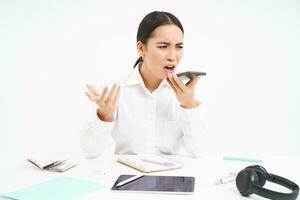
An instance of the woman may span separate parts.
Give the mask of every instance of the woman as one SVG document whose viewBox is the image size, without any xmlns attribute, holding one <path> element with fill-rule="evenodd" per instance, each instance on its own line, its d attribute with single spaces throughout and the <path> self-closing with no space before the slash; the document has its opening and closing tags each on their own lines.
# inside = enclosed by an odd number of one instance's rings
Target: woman
<svg viewBox="0 0 300 200">
<path fill-rule="evenodd" d="M 94 115 L 94 119 L 89 121 L 87 128 L 81 132 L 81 143 L 83 148 L 89 157 L 95 157 L 101 154 L 105 149 L 105 142 L 110 132 L 115 142 L 115 153 L 120 154 L 139 154 L 143 153 L 164 154 L 180 154 L 185 151 L 191 156 L 199 156 L 201 152 L 201 143 L 203 142 L 204 126 L 201 113 L 203 109 L 201 103 L 195 99 L 195 85 L 200 77 L 193 77 L 189 82 L 185 84 L 176 76 L 175 71 L 183 55 L 183 40 L 184 30 L 179 20 L 172 13 L 155 11 L 150 13 L 144 17 L 139 26 L 137 36 L 137 50 L 140 57 L 134 65 L 134 69 L 125 80 L 118 85 L 114 84 L 110 90 L 107 86 L 101 92 L 91 85 L 87 85 L 89 92 L 85 92 L 89 99 L 97 104 L 98 108 Z"/>
</svg>

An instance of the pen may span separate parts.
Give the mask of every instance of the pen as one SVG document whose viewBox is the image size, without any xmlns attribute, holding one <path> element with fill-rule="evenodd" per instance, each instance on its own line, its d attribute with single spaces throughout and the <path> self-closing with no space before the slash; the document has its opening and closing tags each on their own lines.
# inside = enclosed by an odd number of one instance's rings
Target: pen
<svg viewBox="0 0 300 200">
<path fill-rule="evenodd" d="M 230 173 L 228 176 L 224 177 L 223 177 L 220 179 L 216 181 L 215 180 L 215 185 L 225 184 L 233 181 L 236 179 L 236 175 L 238 174 L 234 173 Z"/>
<path fill-rule="evenodd" d="M 156 160 L 147 158 L 140 158 L 142 161 L 152 163 L 166 166 L 170 167 L 174 166 L 174 163 L 163 161 Z"/>
<path fill-rule="evenodd" d="M 66 160 L 62 161 L 56 161 L 47 165 L 42 168 L 44 169 L 48 169 L 55 166 L 60 163 L 65 161 Z"/>
<path fill-rule="evenodd" d="M 144 176 L 145 175 L 138 175 L 134 176 L 130 178 L 120 182 L 115 186 L 118 187 L 119 187 L 124 185 L 128 183 L 138 179 Z"/>
<path fill-rule="evenodd" d="M 230 157 L 227 156 L 223 157 L 223 160 L 234 161 L 240 161 L 251 162 L 262 163 L 263 161 L 259 159 L 248 158 L 236 157 Z"/>
</svg>

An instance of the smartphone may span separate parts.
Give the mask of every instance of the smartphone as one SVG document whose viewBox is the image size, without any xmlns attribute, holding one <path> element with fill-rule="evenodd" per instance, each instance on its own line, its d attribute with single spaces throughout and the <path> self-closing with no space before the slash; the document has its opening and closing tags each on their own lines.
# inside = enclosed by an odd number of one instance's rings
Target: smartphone
<svg viewBox="0 0 300 200">
<path fill-rule="evenodd" d="M 187 72 L 178 73 L 177 76 L 181 78 L 179 79 L 190 79 L 194 76 L 205 76 L 206 74 L 206 72 L 194 71 L 185 71 Z"/>
</svg>

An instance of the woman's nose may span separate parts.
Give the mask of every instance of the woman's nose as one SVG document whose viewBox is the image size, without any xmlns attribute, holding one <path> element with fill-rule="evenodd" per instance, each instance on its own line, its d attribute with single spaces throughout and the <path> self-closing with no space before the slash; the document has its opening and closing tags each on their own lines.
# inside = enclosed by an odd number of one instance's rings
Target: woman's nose
<svg viewBox="0 0 300 200">
<path fill-rule="evenodd" d="M 174 50 L 169 50 L 168 55 L 167 57 L 168 61 L 173 62 L 176 60 L 176 54 Z"/>
</svg>

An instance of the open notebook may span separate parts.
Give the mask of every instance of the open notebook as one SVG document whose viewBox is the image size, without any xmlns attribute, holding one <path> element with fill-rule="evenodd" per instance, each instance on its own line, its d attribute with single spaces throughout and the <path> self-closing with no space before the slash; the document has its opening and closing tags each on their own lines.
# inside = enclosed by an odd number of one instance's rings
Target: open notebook
<svg viewBox="0 0 300 200">
<path fill-rule="evenodd" d="M 34 165 L 40 169 L 45 170 L 53 171 L 58 172 L 63 172 L 76 166 L 76 163 L 72 163 L 75 161 L 71 161 L 71 160 L 61 156 L 57 157 L 57 156 L 49 156 L 42 155 L 44 156 L 38 155 L 37 157 L 37 154 L 34 158 L 32 157 L 27 159 L 28 162 Z"/>
<path fill-rule="evenodd" d="M 138 170 L 144 173 L 169 170 L 181 168 L 183 167 L 183 164 L 177 161 L 161 156 L 150 154 L 142 154 L 138 155 L 120 155 L 117 160 L 119 162 L 133 168 Z"/>
</svg>

